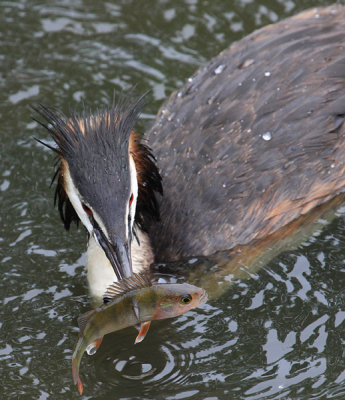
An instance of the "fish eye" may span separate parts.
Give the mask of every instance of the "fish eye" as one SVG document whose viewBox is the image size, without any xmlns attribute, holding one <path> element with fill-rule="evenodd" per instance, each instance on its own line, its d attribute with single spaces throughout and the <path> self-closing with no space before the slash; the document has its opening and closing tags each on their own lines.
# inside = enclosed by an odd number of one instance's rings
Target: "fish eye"
<svg viewBox="0 0 345 400">
<path fill-rule="evenodd" d="M 188 304 L 192 301 L 192 297 L 189 295 L 182 295 L 180 299 L 180 302 L 183 304 Z"/>
</svg>

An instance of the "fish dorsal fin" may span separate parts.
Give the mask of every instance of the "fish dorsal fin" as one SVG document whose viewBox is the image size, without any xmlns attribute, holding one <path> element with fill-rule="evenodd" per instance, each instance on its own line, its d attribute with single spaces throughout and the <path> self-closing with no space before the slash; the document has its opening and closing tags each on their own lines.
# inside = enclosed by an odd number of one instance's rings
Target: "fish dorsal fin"
<svg viewBox="0 0 345 400">
<path fill-rule="evenodd" d="M 87 323 L 94 314 L 96 314 L 96 310 L 91 310 L 83 314 L 81 314 L 78 318 L 78 324 L 80 331 L 80 332 L 84 332 L 83 331 Z"/>
<path fill-rule="evenodd" d="M 153 286 L 150 277 L 146 274 L 139 273 L 114 283 L 109 286 L 105 293 L 103 297 L 104 302 L 108 302 L 113 300 L 116 298 L 132 291 Z"/>
</svg>

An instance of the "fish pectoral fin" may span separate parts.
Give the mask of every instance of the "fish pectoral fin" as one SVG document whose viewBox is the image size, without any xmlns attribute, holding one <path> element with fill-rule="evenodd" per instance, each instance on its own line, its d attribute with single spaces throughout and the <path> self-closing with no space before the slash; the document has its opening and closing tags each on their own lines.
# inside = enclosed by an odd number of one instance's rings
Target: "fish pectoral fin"
<svg viewBox="0 0 345 400">
<path fill-rule="evenodd" d="M 139 308 L 137 304 L 133 304 L 132 307 L 134 313 L 138 321 L 139 320 L 140 322 L 140 312 Z"/>
<path fill-rule="evenodd" d="M 149 321 L 141 324 L 141 329 L 138 335 L 135 340 L 135 344 L 140 343 L 145 337 L 149 329 L 151 322 L 152 321 Z"/>
<path fill-rule="evenodd" d="M 99 347 L 102 342 L 104 337 L 103 336 L 98 339 L 92 342 L 87 346 L 86 351 L 88 355 L 94 355 L 97 351 Z"/>
</svg>

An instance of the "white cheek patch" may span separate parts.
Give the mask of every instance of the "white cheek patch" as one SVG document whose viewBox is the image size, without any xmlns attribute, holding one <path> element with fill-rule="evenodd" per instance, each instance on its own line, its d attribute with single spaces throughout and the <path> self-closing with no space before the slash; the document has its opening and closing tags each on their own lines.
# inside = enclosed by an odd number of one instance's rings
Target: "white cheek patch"
<svg viewBox="0 0 345 400">
<path fill-rule="evenodd" d="M 90 235 L 93 235 L 93 227 L 90 221 L 90 219 L 86 212 L 84 211 L 81 200 L 81 196 L 72 179 L 67 165 L 66 164 L 63 172 L 64 174 L 65 186 L 66 192 L 72 204 L 80 219 L 83 224 L 87 229 Z M 130 229 L 133 229 L 137 201 L 138 191 L 138 186 L 137 173 L 134 160 L 130 154 L 129 160 L 130 178 L 130 182 L 131 192 L 133 195 L 133 200 L 131 205 L 127 203 L 125 219 L 126 232 L 128 232 L 128 215 L 131 214 L 131 225 Z M 93 211 L 93 217 L 105 235 L 109 241 L 109 237 L 104 225 L 104 224 L 97 214 Z"/>
<path fill-rule="evenodd" d="M 128 204 L 127 215 L 130 213 L 131 217 L 131 230 L 133 227 L 133 223 L 134 225 L 136 207 L 138 194 L 138 184 L 137 173 L 135 163 L 133 158 L 130 154 L 129 159 L 130 169 L 131 189 L 133 196 L 133 201 L 131 205 Z M 128 221 L 128 218 L 125 220 Z"/>
<path fill-rule="evenodd" d="M 84 210 L 80 199 L 81 197 L 77 189 L 74 184 L 67 166 L 66 165 L 63 172 L 64 174 L 64 178 L 66 186 L 65 187 L 68 197 L 71 202 L 81 221 L 92 236 L 93 228 L 90 221 L 88 216 Z"/>
<path fill-rule="evenodd" d="M 102 221 L 96 213 L 93 213 L 93 217 L 96 222 L 106 237 L 109 242 L 109 237 L 104 225 Z"/>
</svg>

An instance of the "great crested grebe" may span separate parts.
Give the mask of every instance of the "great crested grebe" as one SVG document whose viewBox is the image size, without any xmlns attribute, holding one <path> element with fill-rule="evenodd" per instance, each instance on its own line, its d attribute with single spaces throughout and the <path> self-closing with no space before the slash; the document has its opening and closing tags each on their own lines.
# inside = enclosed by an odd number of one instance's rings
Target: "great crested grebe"
<svg viewBox="0 0 345 400">
<path fill-rule="evenodd" d="M 60 215 L 67 230 L 72 221 L 82 220 L 90 235 L 87 253 L 87 275 L 92 295 L 100 298 L 116 276 L 120 279 L 147 267 L 154 261 L 176 260 L 183 257 L 211 254 L 266 237 L 345 190 L 345 7 L 333 6 L 323 9 L 306 11 L 294 17 L 263 28 L 237 42 L 195 73 L 183 88 L 173 94 L 160 111 L 148 135 L 150 150 L 133 129 L 137 117 L 146 100 L 144 95 L 132 103 L 124 101 L 119 105 L 91 115 L 72 113 L 69 119 L 41 105 L 37 111 L 51 126 L 45 125 L 58 146 L 54 151 L 60 156 L 56 193 Z M 162 183 L 155 161 L 155 155 L 162 177 Z"/>
</svg>

